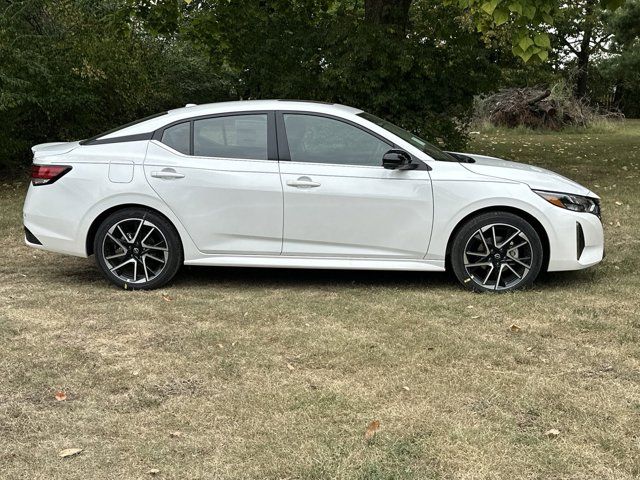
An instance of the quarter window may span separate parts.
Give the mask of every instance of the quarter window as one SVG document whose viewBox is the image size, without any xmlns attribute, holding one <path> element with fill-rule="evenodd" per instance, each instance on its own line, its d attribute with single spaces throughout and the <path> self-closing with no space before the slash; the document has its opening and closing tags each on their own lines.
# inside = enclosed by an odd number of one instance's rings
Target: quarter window
<svg viewBox="0 0 640 480">
<path fill-rule="evenodd" d="M 365 131 L 348 123 L 330 118 L 305 114 L 283 114 L 291 160 L 297 162 L 307 162 L 329 164 L 339 164 L 365 166 L 381 166 L 384 153 L 389 150 L 390 145 Z"/>
<path fill-rule="evenodd" d="M 188 155 L 190 152 L 190 122 L 185 122 L 170 127 L 164 130 L 161 141 L 165 144 L 177 151 Z"/>
<path fill-rule="evenodd" d="M 194 121 L 194 155 L 198 156 L 265 160 L 268 158 L 267 151 L 267 114 L 247 114 L 203 119 Z"/>
</svg>

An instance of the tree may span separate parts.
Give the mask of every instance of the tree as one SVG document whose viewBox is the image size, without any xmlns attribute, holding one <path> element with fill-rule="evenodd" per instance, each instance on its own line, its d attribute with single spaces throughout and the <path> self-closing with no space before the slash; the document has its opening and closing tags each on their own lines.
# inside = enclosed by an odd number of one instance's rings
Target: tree
<svg viewBox="0 0 640 480">
<path fill-rule="evenodd" d="M 602 78 L 603 87 L 609 92 L 613 90 L 613 104 L 621 110 L 626 116 L 640 117 L 640 0 L 631 0 L 613 14 L 607 17 L 607 30 L 612 36 L 607 57 L 598 60 L 597 65 L 598 72 Z"/>
<path fill-rule="evenodd" d="M 474 95 L 495 85 L 500 72 L 489 60 L 489 52 L 471 25 L 461 25 L 457 8 L 445 6 L 437 0 L 422 1 L 414 5 L 405 31 L 399 36 L 396 26 L 385 21 L 368 20 L 362 6 L 321 0 L 293 1 L 245 1 L 240 9 L 237 2 L 194 2 L 184 5 L 180 33 L 208 52 L 208 57 L 230 71 L 235 79 L 234 90 L 240 98 L 303 98 L 354 105 L 390 119 L 431 139 L 442 138 L 450 147 L 460 147 L 464 140 L 464 125 L 468 120 Z M 435 17 L 442 18 L 440 22 L 430 21 Z"/>
<path fill-rule="evenodd" d="M 455 5 L 466 10 L 472 15 L 478 30 L 486 35 L 492 34 L 499 29 L 510 28 L 512 40 L 512 53 L 526 62 L 533 58 L 542 61 L 546 61 L 551 46 L 548 30 L 563 16 L 562 11 L 566 6 L 563 0 L 441 0 L 446 5 Z M 406 31 L 412 0 L 364 0 L 365 18 L 368 22 L 392 27 L 395 31 L 403 33 Z M 574 3 L 584 3 L 583 14 L 589 18 L 597 10 L 614 10 L 624 4 L 625 0 L 569 0 L 569 4 Z M 591 40 L 588 21 L 584 28 L 586 47 L 580 61 L 586 64 L 589 56 L 588 51 Z"/>
<path fill-rule="evenodd" d="M 0 5 L 0 125 L 0 170 L 7 170 L 26 163 L 30 157 L 29 146 L 46 141 L 73 140 L 87 137 L 142 116 L 187 102 L 202 99 L 228 99 L 224 78 L 211 67 L 205 55 L 179 42 L 168 42 L 158 36 L 151 36 L 133 21 L 133 6 L 124 2 L 77 0 L 27 0 L 19 1 L 1 0 Z"/>
<path fill-rule="evenodd" d="M 409 9 L 413 0 L 365 0 L 364 4 L 365 12 L 365 20 L 370 23 L 377 25 L 381 25 L 390 26 L 397 29 L 398 33 L 404 34 L 407 28 L 409 20 Z"/>
<path fill-rule="evenodd" d="M 597 0 L 567 0 L 560 6 L 558 19 L 555 23 L 555 32 L 553 36 L 560 50 L 569 58 L 575 58 L 575 70 L 574 95 L 579 98 L 585 97 L 588 92 L 588 79 L 590 62 L 594 56 L 604 52 L 609 52 L 609 44 L 613 34 L 607 27 L 607 20 L 608 12 L 602 9 Z"/>
</svg>

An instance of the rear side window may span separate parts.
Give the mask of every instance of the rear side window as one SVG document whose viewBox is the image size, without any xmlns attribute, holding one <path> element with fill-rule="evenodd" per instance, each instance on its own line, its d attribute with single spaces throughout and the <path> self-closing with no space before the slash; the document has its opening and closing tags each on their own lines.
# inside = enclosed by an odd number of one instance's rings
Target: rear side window
<svg viewBox="0 0 640 480">
<path fill-rule="evenodd" d="M 267 114 L 246 114 L 203 119 L 194 121 L 194 149 L 193 154 L 198 156 L 265 160 L 268 158 L 267 149 Z"/>
<path fill-rule="evenodd" d="M 161 141 L 166 145 L 181 153 L 189 155 L 190 151 L 190 122 L 185 122 L 170 127 L 164 130 Z"/>
</svg>

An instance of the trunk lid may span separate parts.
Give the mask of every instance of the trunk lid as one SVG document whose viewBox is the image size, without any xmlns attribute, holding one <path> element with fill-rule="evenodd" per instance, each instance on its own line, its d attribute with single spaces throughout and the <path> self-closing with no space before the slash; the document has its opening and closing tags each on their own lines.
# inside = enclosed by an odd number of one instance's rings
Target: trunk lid
<svg viewBox="0 0 640 480">
<path fill-rule="evenodd" d="M 31 149 L 34 155 L 34 160 L 44 157 L 59 155 L 67 153 L 79 146 L 79 141 L 72 142 L 55 142 L 39 144 L 32 147 Z"/>
</svg>

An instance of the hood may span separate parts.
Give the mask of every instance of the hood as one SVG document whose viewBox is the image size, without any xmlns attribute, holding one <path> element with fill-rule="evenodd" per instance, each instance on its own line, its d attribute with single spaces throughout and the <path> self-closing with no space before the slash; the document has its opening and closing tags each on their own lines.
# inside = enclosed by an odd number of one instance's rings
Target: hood
<svg viewBox="0 0 640 480">
<path fill-rule="evenodd" d="M 34 154 L 34 158 L 45 156 L 60 155 L 68 152 L 79 146 L 79 141 L 72 142 L 56 142 L 39 144 L 32 147 L 31 149 Z"/>
<path fill-rule="evenodd" d="M 595 194 L 585 187 L 561 175 L 546 169 L 534 166 L 487 156 L 464 153 L 467 157 L 471 157 L 474 161 L 473 163 L 461 163 L 461 165 L 474 173 L 524 183 L 533 189 L 560 192 L 578 195 L 597 197 Z"/>
</svg>

